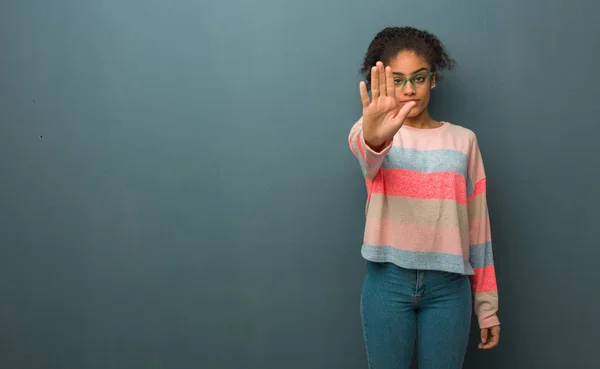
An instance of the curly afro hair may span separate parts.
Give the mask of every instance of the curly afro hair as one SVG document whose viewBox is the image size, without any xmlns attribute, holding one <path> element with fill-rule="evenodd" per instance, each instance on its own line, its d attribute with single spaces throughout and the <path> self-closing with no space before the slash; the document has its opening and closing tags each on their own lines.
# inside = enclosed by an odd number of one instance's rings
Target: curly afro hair
<svg viewBox="0 0 600 369">
<path fill-rule="evenodd" d="M 409 50 L 426 59 L 430 65 L 434 73 L 444 69 L 452 69 L 455 65 L 455 61 L 451 59 L 440 40 L 434 35 L 426 31 L 417 29 L 412 27 L 387 27 L 380 31 L 370 43 L 366 52 L 360 72 L 365 76 L 367 85 L 370 89 L 371 69 L 378 61 L 382 61 L 386 66 L 399 52 Z"/>
</svg>

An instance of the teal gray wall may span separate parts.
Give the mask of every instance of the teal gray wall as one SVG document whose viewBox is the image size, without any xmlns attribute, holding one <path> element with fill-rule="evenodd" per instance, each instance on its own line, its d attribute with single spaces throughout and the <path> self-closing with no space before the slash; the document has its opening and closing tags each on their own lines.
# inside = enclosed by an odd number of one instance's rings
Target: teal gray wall
<svg viewBox="0 0 600 369">
<path fill-rule="evenodd" d="M 480 1 L 275 1 L 7 0 L 0 7 L 0 367 L 10 369 L 148 369 L 153 368 L 252 369 L 366 369 L 358 306 L 364 267 L 359 251 L 364 221 L 364 184 L 346 141 L 349 129 L 361 114 L 357 72 L 368 43 L 377 31 L 387 25 L 411 25 L 437 33 L 460 65 L 433 91 L 433 117 L 469 127 L 478 134 L 489 176 L 489 197 L 501 301 L 502 343 L 494 352 L 478 353 L 473 340 L 465 368 L 529 369 L 596 368 L 600 291 L 598 228 L 600 203 L 598 76 L 600 2 L 578 0 L 567 2 L 534 0 Z"/>
</svg>

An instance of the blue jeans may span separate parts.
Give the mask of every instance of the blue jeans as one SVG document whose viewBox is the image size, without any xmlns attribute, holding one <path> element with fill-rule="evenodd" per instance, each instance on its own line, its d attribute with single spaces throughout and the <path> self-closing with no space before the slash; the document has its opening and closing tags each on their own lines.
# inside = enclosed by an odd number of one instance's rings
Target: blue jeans
<svg viewBox="0 0 600 369">
<path fill-rule="evenodd" d="M 368 261 L 361 299 L 361 314 L 365 344 L 370 369 L 409 369 L 415 348 L 420 369 L 458 369 L 462 368 L 468 342 L 472 310 L 470 279 L 464 275 L 435 271 L 421 271 L 404 269 L 390 263 L 377 263 Z"/>
</svg>

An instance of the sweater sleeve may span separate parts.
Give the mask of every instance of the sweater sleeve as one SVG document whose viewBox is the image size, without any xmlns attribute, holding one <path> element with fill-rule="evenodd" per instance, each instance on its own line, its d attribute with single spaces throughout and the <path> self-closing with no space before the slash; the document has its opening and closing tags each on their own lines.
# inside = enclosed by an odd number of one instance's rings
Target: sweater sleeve
<svg viewBox="0 0 600 369">
<path fill-rule="evenodd" d="M 392 147 L 392 140 L 387 141 L 379 152 L 372 150 L 365 142 L 363 135 L 362 122 L 362 117 L 351 129 L 348 139 L 351 150 L 358 160 L 363 174 L 366 178 L 373 180 L 381 167 L 384 159 Z"/>
<path fill-rule="evenodd" d="M 497 314 L 498 308 L 498 295 L 492 246 L 490 221 L 486 196 L 486 176 L 480 149 L 478 145 L 476 136 L 473 138 L 469 155 L 467 190 L 468 194 L 467 200 L 470 236 L 470 249 L 469 260 L 474 270 L 474 274 L 471 278 L 471 282 L 474 293 L 474 308 L 480 328 L 486 328 L 500 324 Z"/>
</svg>

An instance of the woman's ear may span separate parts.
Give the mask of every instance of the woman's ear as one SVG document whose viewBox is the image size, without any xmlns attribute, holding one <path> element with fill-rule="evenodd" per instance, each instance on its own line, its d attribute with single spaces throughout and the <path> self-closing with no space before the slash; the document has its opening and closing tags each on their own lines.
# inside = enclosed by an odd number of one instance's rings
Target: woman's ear
<svg viewBox="0 0 600 369">
<path fill-rule="evenodd" d="M 431 89 L 435 88 L 436 84 L 436 77 L 437 75 L 434 71 L 434 74 L 432 76 L 431 85 Z"/>
</svg>

